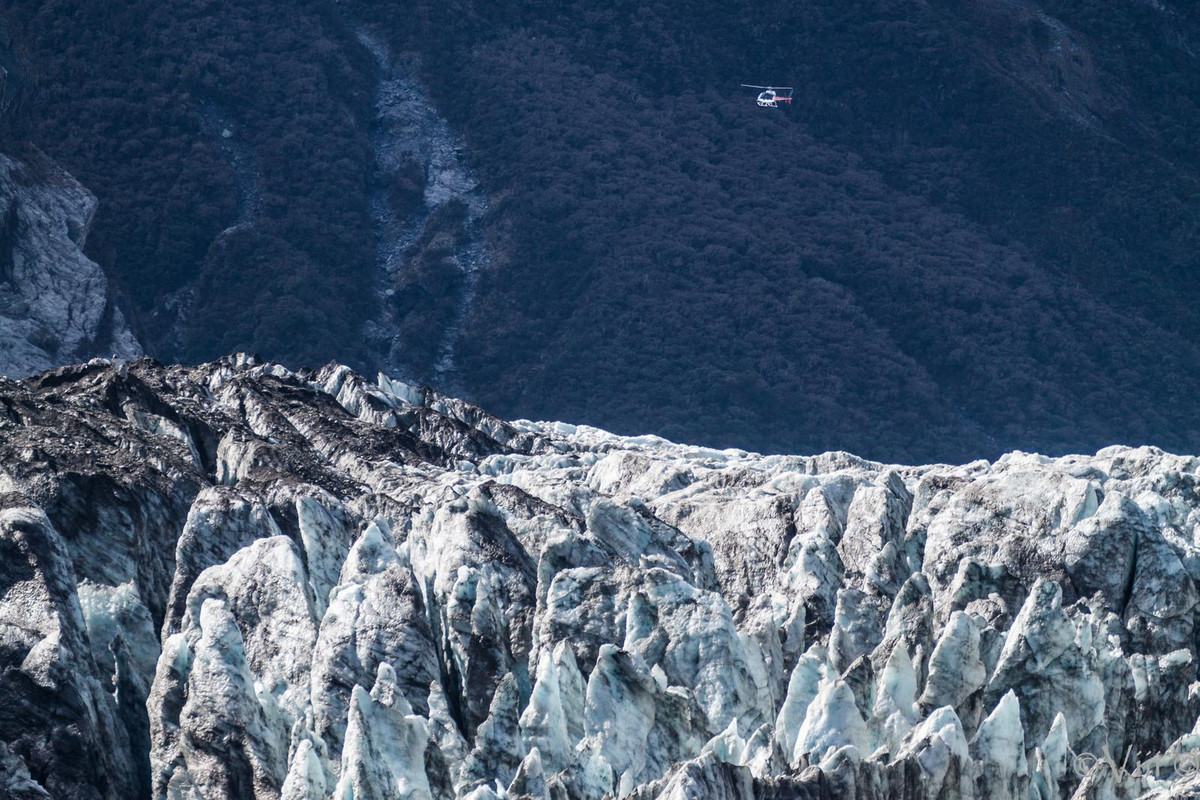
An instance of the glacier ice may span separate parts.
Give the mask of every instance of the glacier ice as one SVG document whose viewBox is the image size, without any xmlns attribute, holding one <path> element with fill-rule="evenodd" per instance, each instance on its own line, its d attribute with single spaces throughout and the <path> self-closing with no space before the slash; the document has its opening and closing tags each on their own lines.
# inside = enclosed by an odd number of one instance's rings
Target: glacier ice
<svg viewBox="0 0 1200 800">
<path fill-rule="evenodd" d="M 0 719 L 20 719 L 20 731 L 0 723 L 0 794 L 121 798 L 451 799 L 932 798 L 938 799 L 1187 796 L 1200 782 L 1188 769 L 1200 754 L 1200 546 L 1200 459 L 1136 447 L 1054 459 L 1020 453 L 960 466 L 887 466 L 839 452 L 807 457 L 711 450 L 559 423 L 505 422 L 457 400 L 382 377 L 374 383 L 339 365 L 301 372 L 238 355 L 199 367 L 94 362 L 0 388 L 0 676 Z M 1120 760 L 1129 751 L 1161 767 L 1153 777 Z"/>
</svg>

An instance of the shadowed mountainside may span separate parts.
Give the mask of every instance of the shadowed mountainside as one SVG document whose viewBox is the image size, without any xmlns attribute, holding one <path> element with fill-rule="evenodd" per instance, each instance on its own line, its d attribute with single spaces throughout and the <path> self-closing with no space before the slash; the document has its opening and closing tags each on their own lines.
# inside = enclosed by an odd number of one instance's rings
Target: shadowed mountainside
<svg viewBox="0 0 1200 800">
<path fill-rule="evenodd" d="M 1196 450 L 1200 436 L 1200 283 L 1195 280 L 1200 165 L 1189 135 L 1200 127 L 1196 10 L 1182 4 L 1067 0 L 949 3 L 615 3 L 329 2 L 208 2 L 96 4 L 11 1 L 2 13 L 38 71 L 38 108 L 21 130 L 77 176 L 101 201 L 87 250 L 116 284 L 149 351 L 168 358 L 204 359 L 240 346 L 294 363 L 337 357 L 363 367 L 387 366 L 420 381 L 454 380 L 473 399 L 506 416 L 579 419 L 616 429 L 776 452 L 842 447 L 882 458 L 966 460 L 1018 447 L 1054 452 L 1092 449 L 1116 441 Z M 438 167 L 430 160 L 380 164 L 375 104 L 383 74 L 362 33 L 414 65 L 438 110 L 463 138 L 461 157 L 488 197 L 481 218 L 434 199 Z M 791 111 L 759 110 L 739 82 L 786 82 L 798 87 Z M 245 221 L 238 159 L 257 168 L 256 218 Z M 376 263 L 395 230 L 423 231 L 386 271 Z M 221 125 L 209 124 L 205 109 L 221 109 Z"/>
</svg>

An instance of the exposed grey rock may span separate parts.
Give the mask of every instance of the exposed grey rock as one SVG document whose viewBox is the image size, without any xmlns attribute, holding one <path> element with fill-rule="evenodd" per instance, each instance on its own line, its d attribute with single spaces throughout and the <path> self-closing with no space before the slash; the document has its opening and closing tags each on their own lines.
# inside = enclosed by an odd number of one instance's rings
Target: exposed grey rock
<svg viewBox="0 0 1200 800">
<path fill-rule="evenodd" d="M 128 329 L 124 317 L 109 297 L 107 280 L 101 268 L 82 253 L 97 203 L 96 198 L 50 159 L 29 146 L 19 158 L 0 154 L 0 374 L 19 377 L 102 353 L 135 359 L 143 350 Z M 0 78 L 0 96 L 5 89 Z"/>
</svg>

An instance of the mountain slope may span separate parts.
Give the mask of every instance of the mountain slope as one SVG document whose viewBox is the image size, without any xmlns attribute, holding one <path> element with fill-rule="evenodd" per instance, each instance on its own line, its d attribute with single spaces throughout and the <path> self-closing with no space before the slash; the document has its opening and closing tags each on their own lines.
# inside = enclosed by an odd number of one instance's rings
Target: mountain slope
<svg viewBox="0 0 1200 800">
<path fill-rule="evenodd" d="M 1152 788 L 1146 772 L 1105 758 L 1130 749 L 1157 764 L 1159 797 L 1195 793 L 1198 649 L 1200 462 L 1146 447 L 1055 459 L 1019 453 L 963 466 L 891 467 L 838 452 L 806 458 L 711 450 L 559 423 L 504 422 L 462 402 L 381 377 L 375 385 L 341 365 L 297 372 L 240 355 L 194 368 L 97 360 L 0 386 L 0 788 L 7 797 L 406 798 L 828 798 L 858 796 L 972 798 L 1135 797 Z"/>
<path fill-rule="evenodd" d="M 25 376 L 66 362 L 84 360 L 99 353 L 137 357 L 143 353 L 126 321 L 103 270 L 83 253 L 97 205 L 96 197 L 37 148 L 11 140 L 9 134 L 27 110 L 31 93 L 31 67 L 19 54 L 4 26 L 0 23 L 0 375 Z"/>
<path fill-rule="evenodd" d="M 1153 441 L 1195 448 L 1196 417 L 1176 387 L 1191 384 L 1200 322 L 1194 272 L 1198 188 L 1195 154 L 1178 147 L 1177 132 L 1195 127 L 1200 88 L 1187 36 L 1195 32 L 1195 12 L 1121 4 L 1097 12 L 1082 4 L 805 4 L 758 5 L 646 4 L 560 16 L 547 7 L 474 25 L 468 13 L 430 25 L 440 57 L 430 74 L 479 151 L 485 179 L 521 209 L 502 221 L 512 258 L 487 281 L 464 354 L 476 399 L 503 413 L 530 407 L 544 417 L 577 414 L 623 431 L 657 430 L 681 438 L 770 449 L 847 447 L 870 454 L 959 459 L 1022 445 L 1057 452 L 1118 441 Z M 790 114 L 768 114 L 731 90 L 731 77 L 766 75 L 797 85 L 797 106 Z M 686 393 L 659 390 L 659 375 L 676 375 Z M 458 86 L 486 87 L 459 100 Z"/>
<path fill-rule="evenodd" d="M 1200 168 L 1190 135 L 1200 124 L 1196 10 L 1182 3 L 989 2 L 615 3 L 344 2 L 126 3 L 119 7 L 12 0 L 2 12 L 41 78 L 36 110 L 16 132 L 36 142 L 100 198 L 87 254 L 106 270 L 147 350 L 169 360 L 201 360 L 244 347 L 293 364 L 337 359 L 457 390 L 502 415 L 580 419 L 616 430 L 779 452 L 844 448 L 885 459 L 965 461 L 1019 447 L 1054 453 L 1096 449 L 1115 441 L 1195 451 L 1199 446 L 1200 284 L 1195 280 Z M 736 84 L 779 80 L 797 86 L 795 109 L 759 110 Z"/>
</svg>

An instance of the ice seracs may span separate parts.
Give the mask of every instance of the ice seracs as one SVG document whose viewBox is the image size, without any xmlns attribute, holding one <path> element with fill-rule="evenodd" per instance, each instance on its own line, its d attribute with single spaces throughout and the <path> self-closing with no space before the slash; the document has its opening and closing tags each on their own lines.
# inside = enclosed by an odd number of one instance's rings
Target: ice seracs
<svg viewBox="0 0 1200 800">
<path fill-rule="evenodd" d="M 360 684 L 354 687 L 350 700 L 345 742 L 343 746 L 339 780 L 332 796 L 337 800 L 430 800 L 432 795 L 425 767 L 425 752 L 429 737 L 428 720 L 415 714 L 396 685 L 396 675 L 389 665 L 381 664 L 373 687 L 369 694 Z"/>
<path fill-rule="evenodd" d="M 452 398 L 383 378 L 373 383 L 343 366 L 297 372 L 240 355 L 197 367 L 95 362 L 0 386 L 0 717 L 20 720 L 19 730 L 0 723 L 0 795 L 315 800 L 381 798 L 560 800 L 807 797 L 1018 798 L 1185 796 L 1197 783 L 1186 768 L 1200 751 L 1199 552 L 1200 460 L 1141 447 L 1053 459 L 1023 454 L 960 466 L 885 466 L 838 453 L 791 458 L 691 447 L 559 423 L 505 422 Z M 1111 756 L 1130 751 L 1164 767 L 1153 779 Z"/>
</svg>

